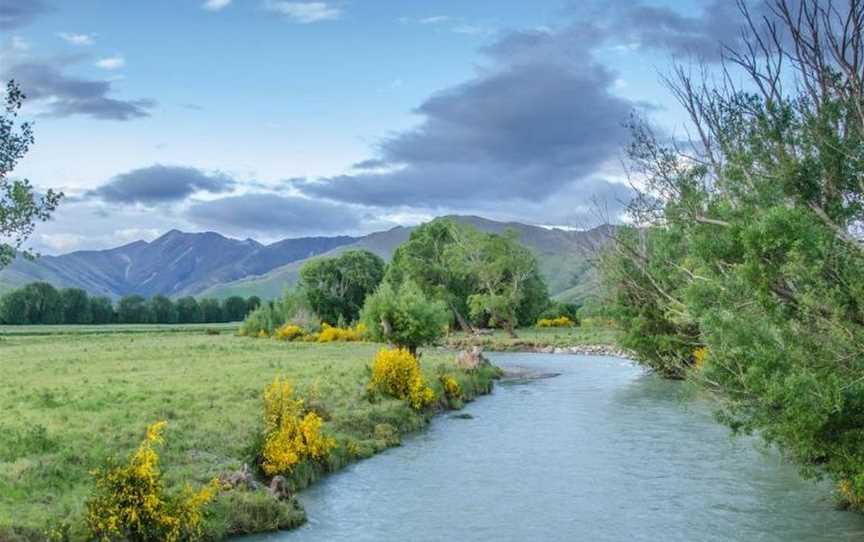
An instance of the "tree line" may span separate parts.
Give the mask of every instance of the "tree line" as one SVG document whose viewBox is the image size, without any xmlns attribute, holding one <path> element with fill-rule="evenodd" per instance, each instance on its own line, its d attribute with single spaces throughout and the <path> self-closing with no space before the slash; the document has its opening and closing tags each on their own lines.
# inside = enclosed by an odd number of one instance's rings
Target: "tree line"
<svg viewBox="0 0 864 542">
<path fill-rule="evenodd" d="M 0 324 L 14 325 L 63 324 L 159 324 L 216 323 L 240 321 L 262 304 L 257 296 L 246 298 L 234 296 L 222 300 L 207 298 L 199 300 L 191 296 L 183 297 L 176 300 L 160 295 L 146 298 L 140 295 L 126 295 L 115 304 L 108 296 L 90 296 L 85 290 L 77 288 L 57 288 L 46 282 L 35 282 L 6 293 L 0 298 Z"/>
<path fill-rule="evenodd" d="M 727 49 L 726 68 L 719 75 L 680 68 L 669 79 L 670 87 L 692 119 L 692 141 L 687 144 L 655 134 L 647 123 L 635 120 L 629 155 L 640 193 L 628 209 L 635 227 L 623 228 L 601 263 L 610 309 L 624 333 L 623 343 L 664 376 L 691 379 L 718 399 L 719 417 L 736 431 L 757 433 L 799 462 L 805 475 L 830 475 L 848 506 L 864 508 L 864 235 L 864 3 L 771 0 L 769 18 L 753 17 L 740 2 L 748 25 L 744 49 Z"/>
<path fill-rule="evenodd" d="M 366 250 L 352 250 L 335 257 L 313 259 L 301 268 L 297 285 L 287 291 L 283 298 L 264 305 L 248 317 L 243 330 L 248 335 L 268 334 L 288 322 L 310 331 L 324 324 L 343 327 L 362 321 L 377 340 L 399 344 L 413 349 L 438 337 L 448 326 L 472 332 L 478 328 L 499 327 L 515 335 L 517 327 L 532 325 L 542 316 L 575 315 L 576 307 L 556 303 L 551 300 L 534 254 L 518 241 L 517 234 L 511 230 L 502 234 L 484 233 L 469 225 L 441 218 L 417 227 L 406 242 L 395 251 L 392 261 L 388 265 L 378 256 Z"/>
</svg>

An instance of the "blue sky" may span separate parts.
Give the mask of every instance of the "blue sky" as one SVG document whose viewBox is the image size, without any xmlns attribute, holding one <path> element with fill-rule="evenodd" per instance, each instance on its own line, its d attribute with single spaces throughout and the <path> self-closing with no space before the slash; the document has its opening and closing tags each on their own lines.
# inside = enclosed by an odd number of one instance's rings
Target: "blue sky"
<svg viewBox="0 0 864 542">
<path fill-rule="evenodd" d="M 31 244 L 44 253 L 111 246 L 139 238 L 150 239 L 168 229 L 215 230 L 229 235 L 267 240 L 315 234 L 363 233 L 448 213 L 474 213 L 498 219 L 575 226 L 591 225 L 593 200 L 604 200 L 616 213 L 627 194 L 619 159 L 627 136 L 619 128 L 631 111 L 641 111 L 669 130 L 684 118 L 657 79 L 674 58 L 706 58 L 710 62 L 720 40 L 730 37 L 729 3 L 716 0 L 587 2 L 575 4 L 558 0 L 420 2 L 372 0 L 301 2 L 278 0 L 152 0 L 144 3 L 101 0 L 4 0 L 0 8 L 0 79 L 16 78 L 30 97 L 24 114 L 35 121 L 36 145 L 14 173 L 41 187 L 62 187 L 68 197 L 51 222 L 39 226 Z"/>
</svg>

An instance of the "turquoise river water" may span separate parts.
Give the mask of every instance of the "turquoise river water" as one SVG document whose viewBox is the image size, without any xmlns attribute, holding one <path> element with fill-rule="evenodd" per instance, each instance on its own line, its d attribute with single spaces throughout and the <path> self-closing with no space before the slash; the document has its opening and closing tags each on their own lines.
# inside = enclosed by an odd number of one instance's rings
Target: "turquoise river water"
<svg viewBox="0 0 864 542">
<path fill-rule="evenodd" d="M 481 398 L 464 408 L 475 418 L 468 420 L 439 416 L 425 432 L 388 451 L 331 476 L 300 495 L 309 515 L 308 525 L 291 532 L 245 538 L 243 542 L 566 541 L 661 541 L 774 541 L 779 542 L 864 540 L 864 517 L 834 509 L 829 486 L 801 479 L 794 468 L 750 438 L 734 438 L 711 417 L 710 407 L 698 401 L 682 400 L 680 384 L 660 379 L 625 360 L 615 358 L 529 354 L 495 354 L 491 359 L 499 365 L 562 373 L 554 378 L 498 385 L 491 396 Z"/>
</svg>

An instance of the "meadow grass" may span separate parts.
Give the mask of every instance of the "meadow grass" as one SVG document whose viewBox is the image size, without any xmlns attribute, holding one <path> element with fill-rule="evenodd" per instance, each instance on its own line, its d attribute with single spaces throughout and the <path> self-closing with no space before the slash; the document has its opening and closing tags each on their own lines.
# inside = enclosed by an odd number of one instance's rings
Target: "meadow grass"
<svg viewBox="0 0 864 542">
<path fill-rule="evenodd" d="M 290 377 L 299 395 L 306 397 L 325 418 L 325 431 L 344 442 L 351 441 L 352 457 L 330 466 L 336 469 L 353 458 L 368 456 L 398 442 L 398 434 L 419 430 L 428 420 L 429 413 L 416 413 L 403 401 L 367 398 L 368 367 L 380 345 L 365 343 L 292 343 L 239 337 L 229 331 L 209 335 L 204 327 L 120 331 L 106 325 L 106 333 L 85 332 L 60 334 L 6 334 L 0 341 L 0 539 L 14 540 L 12 532 L 42 533 L 47 526 L 63 523 L 78 524 L 93 481 L 90 471 L 114 457 L 123 459 L 139 442 L 147 425 L 158 420 L 168 421 L 162 467 L 171 488 L 186 483 L 203 484 L 222 473 L 235 471 L 252 458 L 250 451 L 260 427 L 262 390 L 278 375 Z M 438 372 L 454 373 L 470 397 L 490 390 L 492 374 L 469 375 L 456 369 L 452 354 L 431 349 L 422 356 L 422 369 L 430 385 L 438 386 Z M 222 516 L 212 520 L 222 526 L 214 538 L 232 533 L 230 526 L 244 520 L 230 517 L 250 503 L 234 495 L 215 507 Z M 318 476 L 306 471 L 294 484 L 302 488 Z M 397 431 L 396 440 L 388 431 L 384 424 Z"/>
</svg>

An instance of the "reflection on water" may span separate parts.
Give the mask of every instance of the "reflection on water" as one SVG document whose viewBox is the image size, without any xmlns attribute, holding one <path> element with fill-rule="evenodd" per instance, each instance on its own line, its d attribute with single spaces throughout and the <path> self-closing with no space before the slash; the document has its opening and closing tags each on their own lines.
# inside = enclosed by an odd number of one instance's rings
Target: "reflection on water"
<svg viewBox="0 0 864 542">
<path fill-rule="evenodd" d="M 706 405 L 679 400 L 680 384 L 659 379 L 622 359 L 532 354 L 498 354 L 493 360 L 500 365 L 516 365 L 563 373 L 555 378 L 497 387 L 495 393 L 466 406 L 473 420 L 436 419 L 428 432 L 406 440 L 404 445 L 332 475 L 301 495 L 311 521 L 297 531 L 247 538 L 251 541 L 529 541 L 847 541 L 864 537 L 864 517 L 833 509 L 828 487 L 799 479 L 794 468 L 782 462 L 777 454 L 758 451 L 752 440 L 730 438 L 727 430 L 714 422 Z"/>
</svg>

